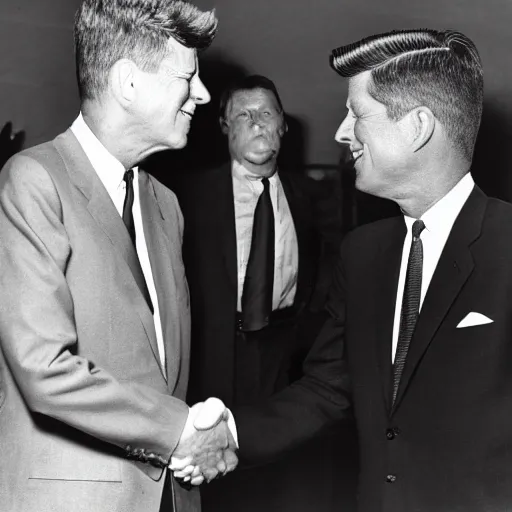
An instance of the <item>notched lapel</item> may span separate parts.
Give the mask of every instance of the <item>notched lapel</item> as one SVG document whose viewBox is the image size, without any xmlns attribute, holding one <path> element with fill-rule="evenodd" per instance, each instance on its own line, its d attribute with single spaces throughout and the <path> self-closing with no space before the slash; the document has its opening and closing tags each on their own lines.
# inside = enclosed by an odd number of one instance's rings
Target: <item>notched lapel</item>
<svg viewBox="0 0 512 512">
<path fill-rule="evenodd" d="M 166 354 L 166 372 L 161 368 L 156 341 L 152 347 L 164 377 L 168 380 L 169 389 L 174 389 L 178 373 L 178 366 L 181 359 L 181 337 L 170 332 L 169 329 L 179 329 L 180 315 L 177 309 L 178 301 L 176 294 L 177 288 L 174 272 L 178 263 L 173 261 L 172 253 L 165 250 L 166 244 L 170 245 L 172 243 L 163 227 L 163 222 L 173 222 L 173 219 L 165 218 L 149 176 L 146 172 L 139 172 L 139 194 L 145 238 L 152 271 L 155 288 L 157 293 L 159 310 Z M 176 251 L 182 251 L 180 246 Z"/>
<path fill-rule="evenodd" d="M 217 199 L 214 204 L 218 211 L 220 226 L 223 226 L 222 231 L 223 240 L 222 245 L 226 269 L 229 281 L 234 290 L 238 290 L 237 275 L 237 254 L 236 231 L 233 184 L 230 164 L 226 164 L 220 170 L 219 181 L 217 191 Z M 214 189 L 211 194 L 215 194 Z"/>
<path fill-rule="evenodd" d="M 73 133 L 69 130 L 56 139 L 56 146 L 67 168 L 70 178 L 74 184 L 88 200 L 87 208 L 93 218 L 110 240 L 128 266 L 138 288 L 137 300 L 133 301 L 141 320 L 153 350 L 157 354 L 156 336 L 152 314 L 142 292 L 144 284 L 144 277 L 137 256 L 136 251 L 126 228 L 109 195 Z"/>
<path fill-rule="evenodd" d="M 394 409 L 398 406 L 422 358 L 447 314 L 473 270 L 474 262 L 471 252 L 471 245 L 480 235 L 487 199 L 481 190 L 476 185 L 455 222 L 430 283 L 410 345 L 395 404 Z"/>
<path fill-rule="evenodd" d="M 304 201 L 300 195 L 300 191 L 286 172 L 279 171 L 279 176 L 292 218 L 296 234 L 299 254 L 298 263 L 297 290 L 295 296 L 294 305 L 299 308 L 303 303 L 303 298 L 305 294 L 307 285 L 311 284 L 312 276 L 306 274 L 312 273 L 312 266 L 305 264 L 312 259 L 307 257 L 307 251 L 311 248 L 307 247 L 311 240 L 307 235 L 309 224 L 304 211 Z"/>
<path fill-rule="evenodd" d="M 391 410 L 392 388 L 392 338 L 398 283 L 404 241 L 407 232 L 403 217 L 396 217 L 387 237 L 383 237 L 380 251 L 378 253 L 378 261 L 376 265 L 376 291 L 374 295 L 376 315 L 376 351 L 381 378 L 383 395 L 387 409 Z"/>
</svg>

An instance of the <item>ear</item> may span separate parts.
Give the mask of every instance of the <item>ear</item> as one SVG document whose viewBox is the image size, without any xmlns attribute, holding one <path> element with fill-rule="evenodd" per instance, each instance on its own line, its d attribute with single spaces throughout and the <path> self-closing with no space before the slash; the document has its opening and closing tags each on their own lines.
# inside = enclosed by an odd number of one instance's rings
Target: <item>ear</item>
<svg viewBox="0 0 512 512">
<path fill-rule="evenodd" d="M 124 106 L 128 106 L 135 100 L 138 75 L 138 69 L 134 62 L 127 59 L 121 59 L 112 66 L 109 76 L 110 83 L 112 92 L 117 101 Z"/>
<path fill-rule="evenodd" d="M 416 152 L 423 148 L 431 139 L 435 129 L 436 123 L 436 119 L 433 113 L 428 107 L 421 106 L 414 109 L 408 114 L 411 131 L 411 142 L 412 150 Z"/>
<path fill-rule="evenodd" d="M 286 119 L 283 115 L 283 121 L 280 132 L 280 136 L 282 137 L 287 133 L 288 129 L 288 125 L 286 121 Z"/>
<path fill-rule="evenodd" d="M 219 117 L 219 123 L 221 131 L 224 135 L 227 135 L 229 130 L 229 127 L 227 122 L 225 118 L 223 117 Z"/>
</svg>

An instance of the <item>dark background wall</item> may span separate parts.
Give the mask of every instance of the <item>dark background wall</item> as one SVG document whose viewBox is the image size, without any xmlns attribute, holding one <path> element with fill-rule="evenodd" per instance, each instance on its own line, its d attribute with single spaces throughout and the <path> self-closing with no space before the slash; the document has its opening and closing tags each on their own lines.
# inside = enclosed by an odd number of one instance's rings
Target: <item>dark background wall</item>
<svg viewBox="0 0 512 512">
<path fill-rule="evenodd" d="M 343 0 L 195 0 L 201 8 L 216 7 L 220 21 L 219 34 L 213 46 L 201 58 L 202 75 L 216 98 L 218 91 L 229 78 L 243 72 L 266 74 L 276 82 L 291 121 L 290 137 L 301 144 L 289 144 L 298 159 L 307 164 L 337 165 L 342 151 L 333 140 L 334 133 L 344 114 L 346 83 L 328 67 L 328 56 L 331 49 L 370 34 L 395 28 L 427 27 L 460 29 L 476 42 L 484 63 L 486 86 L 484 117 L 475 160 L 476 179 L 489 193 L 508 199 L 512 197 L 512 181 L 507 170 L 512 162 L 511 137 L 512 96 L 509 85 L 512 81 L 512 68 L 510 64 L 512 5 L 511 0 Z M 78 0 L 0 0 L 0 127 L 10 119 L 16 130 L 25 130 L 27 146 L 51 138 L 70 124 L 77 112 L 78 106 L 74 74 L 71 26 Z M 203 106 L 203 124 L 199 115 L 192 132 L 192 149 L 203 143 L 202 159 L 214 158 L 222 144 L 212 131 L 215 108 Z"/>
</svg>

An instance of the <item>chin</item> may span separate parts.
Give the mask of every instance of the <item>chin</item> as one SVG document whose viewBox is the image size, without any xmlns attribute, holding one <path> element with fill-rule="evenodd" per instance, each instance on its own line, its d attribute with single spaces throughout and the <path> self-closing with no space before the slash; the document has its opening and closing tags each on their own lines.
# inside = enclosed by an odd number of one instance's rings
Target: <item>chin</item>
<svg viewBox="0 0 512 512">
<path fill-rule="evenodd" d="M 175 150 L 185 148 L 188 142 L 188 137 L 184 134 L 182 137 L 169 140 L 167 145 L 169 149 L 171 149 Z"/>
<path fill-rule="evenodd" d="M 275 161 L 277 155 L 276 152 L 270 151 L 269 152 L 259 153 L 250 153 L 245 156 L 245 159 L 249 162 L 255 165 L 264 165 L 272 161 Z"/>
</svg>

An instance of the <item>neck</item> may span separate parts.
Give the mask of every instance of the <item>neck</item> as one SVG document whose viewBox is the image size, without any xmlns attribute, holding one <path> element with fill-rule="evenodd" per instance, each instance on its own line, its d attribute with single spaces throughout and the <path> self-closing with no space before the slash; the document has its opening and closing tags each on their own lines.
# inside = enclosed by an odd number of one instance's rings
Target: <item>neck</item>
<svg viewBox="0 0 512 512">
<path fill-rule="evenodd" d="M 271 177 L 277 170 L 277 164 L 275 160 L 270 161 L 264 164 L 258 165 L 259 164 L 254 164 L 245 160 L 241 162 L 235 159 L 232 159 L 232 164 L 234 163 L 245 170 L 247 172 L 256 176 L 267 177 Z"/>
<path fill-rule="evenodd" d="M 99 103 L 93 103 L 91 102 L 87 105 L 82 105 L 82 114 L 85 122 L 97 138 L 109 152 L 118 160 L 122 163 L 126 170 L 135 166 L 147 156 L 146 152 L 140 147 L 140 143 L 134 135 L 130 127 L 122 120 L 122 116 L 113 112 Z"/>
<path fill-rule="evenodd" d="M 406 215 L 418 219 L 449 192 L 469 171 L 471 162 L 461 156 L 459 152 L 454 151 L 450 146 L 443 148 L 438 147 L 435 151 L 431 151 L 427 158 L 422 158 L 411 162 L 406 175 L 407 177 L 402 187 L 397 187 L 398 191 L 391 199 L 395 201 Z"/>
<path fill-rule="evenodd" d="M 406 196 L 396 200 L 403 213 L 413 218 L 419 219 L 426 212 L 454 188 L 468 171 L 461 171 L 460 173 L 443 177 L 446 179 L 427 180 L 419 185 Z"/>
</svg>

